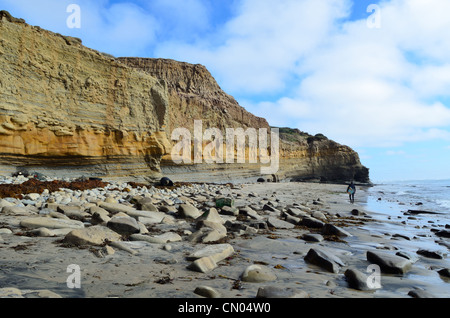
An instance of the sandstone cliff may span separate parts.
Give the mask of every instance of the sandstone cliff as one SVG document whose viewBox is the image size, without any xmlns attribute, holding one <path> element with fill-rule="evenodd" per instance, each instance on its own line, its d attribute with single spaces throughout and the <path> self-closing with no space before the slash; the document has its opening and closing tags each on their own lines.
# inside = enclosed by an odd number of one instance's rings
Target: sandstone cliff
<svg viewBox="0 0 450 318">
<path fill-rule="evenodd" d="M 205 67 L 166 59 L 115 58 L 83 46 L 81 40 L 57 34 L 26 24 L 24 20 L 11 17 L 7 12 L 0 11 L 0 173 L 9 173 L 23 167 L 48 174 L 91 175 L 99 176 L 159 178 L 163 174 L 180 181 L 243 181 L 260 177 L 262 164 L 174 164 L 171 155 L 171 147 L 176 143 L 169 140 L 174 129 L 182 127 L 193 131 L 194 120 L 203 120 L 203 129 L 216 128 L 223 131 L 227 128 L 241 128 L 270 129 L 268 121 L 253 115 L 240 106 L 234 98 L 223 91 Z M 286 177 L 298 180 L 320 179 L 330 181 L 356 180 L 362 182 L 369 182 L 368 169 L 362 166 L 356 152 L 322 136 L 314 136 L 284 127 L 281 131 L 280 156 L 280 168 L 276 177 Z"/>
<path fill-rule="evenodd" d="M 212 128 L 219 128 L 225 136 L 225 128 L 263 128 L 270 129 L 267 120 L 253 115 L 240 106 L 236 100 L 221 89 L 213 77 L 203 65 L 196 65 L 165 59 L 119 58 L 123 63 L 144 71 L 153 76 L 166 82 L 169 90 L 169 118 L 166 131 L 170 140 L 170 132 L 179 127 L 188 128 L 193 135 L 194 120 L 203 120 L 203 129 Z M 280 168 L 277 174 L 280 178 L 290 178 L 296 180 L 349 181 L 370 182 L 368 169 L 361 165 L 358 154 L 350 148 L 339 144 L 323 136 L 312 136 L 297 130 L 286 128 L 280 128 L 281 141 L 280 146 Z M 162 162 L 162 169 L 165 174 L 175 178 L 180 177 L 194 181 L 201 181 L 213 179 L 220 180 L 226 179 L 235 180 L 255 179 L 261 176 L 260 165 L 250 164 L 205 164 L 177 166 L 173 164 L 170 155 L 166 155 Z"/>
<path fill-rule="evenodd" d="M 168 120 L 168 97 L 165 83 L 145 73 L 126 66 L 103 54 L 83 46 L 81 40 L 56 34 L 27 24 L 22 20 L 13 18 L 3 10 L 0 15 L 0 170 L 7 172 L 16 167 L 23 167 L 52 170 L 88 172 L 99 175 L 123 176 L 158 173 L 160 159 L 171 147 L 162 129 Z"/>
</svg>

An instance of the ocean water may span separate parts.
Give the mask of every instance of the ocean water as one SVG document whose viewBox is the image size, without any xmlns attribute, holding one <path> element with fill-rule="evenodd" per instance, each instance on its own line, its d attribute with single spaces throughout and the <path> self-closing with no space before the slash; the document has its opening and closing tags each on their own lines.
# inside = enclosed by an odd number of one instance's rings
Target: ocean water
<svg viewBox="0 0 450 318">
<path fill-rule="evenodd" d="M 418 181 L 406 181 L 390 182 L 377 184 L 373 187 L 367 189 L 367 205 L 369 210 L 374 210 L 377 212 L 384 212 L 403 213 L 409 210 L 417 210 L 438 213 L 443 217 L 450 219 L 450 180 L 429 180 L 425 181 L 422 180 Z"/>
</svg>

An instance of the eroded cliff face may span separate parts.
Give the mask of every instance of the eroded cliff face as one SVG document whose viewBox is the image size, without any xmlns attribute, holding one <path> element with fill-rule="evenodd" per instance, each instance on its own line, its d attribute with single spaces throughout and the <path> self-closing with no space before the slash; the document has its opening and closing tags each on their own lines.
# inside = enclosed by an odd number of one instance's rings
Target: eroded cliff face
<svg viewBox="0 0 450 318">
<path fill-rule="evenodd" d="M 161 157 L 170 151 L 170 145 L 163 130 L 168 120 L 168 93 L 166 84 L 148 74 L 127 66 L 103 54 L 83 46 L 81 40 L 56 34 L 25 23 L 2 12 L 0 18 L 0 170 L 7 171 L 13 167 L 46 168 L 87 171 L 103 176 L 156 175 L 160 172 L 159 164 Z"/>
<path fill-rule="evenodd" d="M 240 127 L 245 128 L 251 127 L 256 128 L 270 128 L 266 119 L 255 116 L 240 106 L 234 98 L 223 91 L 205 66 L 201 65 L 197 65 L 166 59 L 136 58 L 119 58 L 117 59 L 125 64 L 143 71 L 167 83 L 169 94 L 169 118 L 166 131 L 169 138 L 172 131 L 177 128 L 186 128 L 192 131 L 195 120 L 202 120 L 204 128 L 217 128 L 221 130 L 228 128 L 236 128 Z"/>
<path fill-rule="evenodd" d="M 258 130 L 262 127 L 271 131 L 267 120 L 253 115 L 240 106 L 236 100 L 222 90 L 207 69 L 201 65 L 196 65 L 165 59 L 119 58 L 121 62 L 146 72 L 157 78 L 166 82 L 169 90 L 169 118 L 166 131 L 169 139 L 173 130 L 180 127 L 189 129 L 194 137 L 194 120 L 201 120 L 203 124 L 203 130 L 210 128 L 219 128 L 225 137 L 225 128 L 254 128 Z M 369 170 L 361 164 L 358 154 L 350 148 L 339 144 L 323 136 L 315 137 L 297 130 L 282 127 L 280 131 L 280 161 L 277 176 L 281 178 L 289 178 L 297 180 L 345 181 L 352 180 L 360 182 L 369 182 Z M 162 169 L 165 174 L 177 178 L 182 178 L 193 181 L 230 180 L 243 180 L 261 177 L 261 166 L 267 166 L 260 164 L 244 164 L 219 164 L 175 165 L 169 153 L 163 158 Z"/>
<path fill-rule="evenodd" d="M 267 120 L 253 115 L 240 106 L 234 98 L 223 91 L 205 67 L 166 59 L 116 58 L 82 46 L 81 40 L 56 34 L 27 24 L 23 20 L 14 18 L 0 10 L 0 173 L 9 173 L 23 167 L 48 174 L 57 170 L 58 175 L 88 175 L 118 177 L 143 177 L 157 179 L 163 174 L 180 181 L 231 182 L 254 180 L 261 176 L 262 163 L 198 164 L 175 165 L 170 151 L 177 141 L 170 141 L 172 132 L 178 128 L 186 128 L 193 133 L 195 119 L 203 121 L 202 129 L 217 128 L 224 133 L 227 128 L 249 128 L 270 130 Z M 321 136 L 315 137 L 299 131 L 285 128 L 280 130 L 280 161 L 276 176 L 302 180 L 319 179 L 329 181 L 355 180 L 362 182 L 369 182 L 368 169 L 362 166 L 357 153 L 351 149 Z"/>
</svg>

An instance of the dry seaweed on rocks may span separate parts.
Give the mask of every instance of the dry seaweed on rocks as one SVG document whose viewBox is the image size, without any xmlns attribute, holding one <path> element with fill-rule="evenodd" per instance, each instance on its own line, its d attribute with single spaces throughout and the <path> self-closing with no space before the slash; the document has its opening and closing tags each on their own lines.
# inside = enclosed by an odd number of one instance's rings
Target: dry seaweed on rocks
<svg viewBox="0 0 450 318">
<path fill-rule="evenodd" d="M 109 184 L 99 180 L 94 180 L 74 181 L 72 182 L 55 180 L 53 181 L 40 181 L 36 179 L 31 179 L 21 184 L 0 184 L 0 198 L 5 198 L 9 197 L 12 198 L 23 199 L 23 195 L 34 193 L 41 193 L 47 189 L 50 193 L 58 191 L 61 189 L 80 190 L 88 190 L 98 188 L 104 188 Z"/>
</svg>

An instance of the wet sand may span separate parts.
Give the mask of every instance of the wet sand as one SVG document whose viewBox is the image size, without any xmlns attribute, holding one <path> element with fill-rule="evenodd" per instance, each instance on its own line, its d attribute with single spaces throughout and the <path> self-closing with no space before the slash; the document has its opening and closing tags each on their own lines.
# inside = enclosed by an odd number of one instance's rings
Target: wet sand
<svg viewBox="0 0 450 318">
<path fill-rule="evenodd" d="M 450 298 L 450 279 L 439 274 L 439 270 L 450 267 L 448 254 L 449 239 L 437 237 L 431 229 L 444 229 L 447 221 L 428 222 L 436 216 L 416 216 L 412 219 L 403 215 L 391 215 L 367 210 L 368 192 L 359 186 L 355 204 L 350 204 L 343 185 L 307 183 L 262 183 L 238 186 L 234 189 L 222 185 L 222 193 L 228 193 L 234 197 L 236 207 L 255 206 L 269 201 L 275 204 L 276 212 L 257 211 L 264 220 L 271 216 L 284 219 L 284 213 L 288 207 L 303 206 L 308 208 L 309 213 L 320 212 L 325 216 L 327 223 L 335 224 L 353 236 L 312 243 L 301 238 L 303 234 L 321 232 L 304 226 L 296 226 L 292 229 L 271 228 L 244 235 L 238 235 L 229 230 L 226 239 L 220 242 L 230 244 L 234 249 L 234 254 L 218 263 L 218 267 L 206 273 L 196 272 L 187 268 L 192 262 L 185 258 L 193 252 L 209 245 L 189 242 L 183 231 L 191 226 L 188 222 L 178 222 L 170 226 L 158 226 L 159 233 L 172 229 L 179 224 L 182 241 L 165 244 L 153 244 L 141 242 L 128 242 L 130 248 L 136 251 L 136 256 L 117 248 L 114 254 L 98 257 L 98 247 L 68 247 L 61 243 L 62 237 L 30 237 L 18 222 L 27 216 L 10 216 L 0 213 L 0 228 L 10 229 L 11 234 L 0 234 L 0 289 L 17 288 L 24 297 L 60 296 L 64 298 L 202 298 L 194 292 L 198 286 L 210 286 L 224 298 L 240 299 L 255 298 L 260 288 L 270 286 L 306 292 L 311 298 L 410 298 L 409 291 L 422 290 L 435 297 Z M 344 274 L 347 268 L 356 268 L 365 274 L 369 265 L 366 255 L 368 250 L 388 252 L 392 254 L 401 251 L 416 255 L 418 259 L 406 274 L 381 274 L 381 288 L 371 291 L 361 291 L 350 287 Z M 318 266 L 306 262 L 305 257 L 310 249 L 316 247 L 326 249 L 346 263 L 337 273 L 331 273 Z M 241 275 L 249 265 L 261 265 L 276 276 L 275 280 L 258 283 L 244 282 Z M 80 267 L 80 288 L 69 289 L 67 282 L 72 272 L 66 271 L 72 263 Z M 443 259 L 425 257 L 416 253 L 420 249 L 442 251 Z M 361 215 L 356 216 L 351 213 L 355 208 Z M 37 291 L 45 290 L 41 295 Z"/>
</svg>

